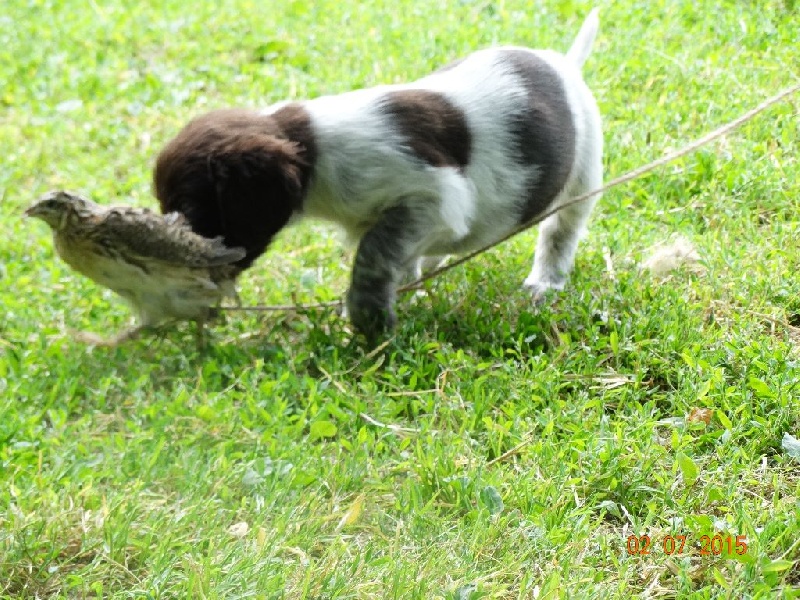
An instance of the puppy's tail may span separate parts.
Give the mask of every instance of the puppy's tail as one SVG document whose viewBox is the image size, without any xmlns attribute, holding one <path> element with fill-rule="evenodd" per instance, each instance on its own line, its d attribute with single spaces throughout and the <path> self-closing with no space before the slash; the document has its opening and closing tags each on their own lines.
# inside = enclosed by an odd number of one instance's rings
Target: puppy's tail
<svg viewBox="0 0 800 600">
<path fill-rule="evenodd" d="M 575 40 L 566 55 L 568 59 L 574 63 L 579 68 L 581 68 L 590 54 L 591 48 L 599 28 L 598 8 L 594 8 L 586 18 Z"/>
</svg>

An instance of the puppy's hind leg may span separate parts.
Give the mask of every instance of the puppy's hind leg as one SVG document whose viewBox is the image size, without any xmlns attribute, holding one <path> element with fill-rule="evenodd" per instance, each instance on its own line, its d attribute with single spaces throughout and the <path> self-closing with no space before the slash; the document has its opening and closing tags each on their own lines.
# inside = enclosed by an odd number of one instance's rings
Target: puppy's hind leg
<svg viewBox="0 0 800 600">
<path fill-rule="evenodd" d="M 529 289 L 536 303 L 544 301 L 546 294 L 551 290 L 558 291 L 562 290 L 572 269 L 578 244 L 584 233 L 591 211 L 600 196 L 595 196 L 588 199 L 566 207 L 544 220 L 539 227 L 539 235 L 532 270 L 524 282 L 524 286 Z M 582 194 L 599 188 L 602 184 L 601 170 L 599 166 L 573 186 L 571 197 L 576 197 Z"/>
</svg>

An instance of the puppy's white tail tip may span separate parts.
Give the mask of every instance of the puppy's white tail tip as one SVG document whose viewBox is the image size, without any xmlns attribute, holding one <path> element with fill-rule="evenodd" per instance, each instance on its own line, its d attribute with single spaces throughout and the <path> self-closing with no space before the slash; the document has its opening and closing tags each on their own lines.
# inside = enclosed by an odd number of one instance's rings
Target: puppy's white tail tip
<svg viewBox="0 0 800 600">
<path fill-rule="evenodd" d="M 589 14 L 582 25 L 580 30 L 572 45 L 567 53 L 567 58 L 580 68 L 582 67 L 589 55 L 594 41 L 599 29 L 599 8 L 595 7 Z"/>
</svg>

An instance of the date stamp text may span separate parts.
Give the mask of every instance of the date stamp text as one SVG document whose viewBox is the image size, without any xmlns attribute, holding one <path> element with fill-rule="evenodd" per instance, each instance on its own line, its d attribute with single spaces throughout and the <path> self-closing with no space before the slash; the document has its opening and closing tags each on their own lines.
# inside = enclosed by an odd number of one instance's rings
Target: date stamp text
<svg viewBox="0 0 800 600">
<path fill-rule="evenodd" d="M 741 556 L 746 554 L 748 550 L 746 535 L 735 536 L 718 534 L 712 535 L 702 535 L 693 540 L 687 535 L 667 535 L 656 537 L 652 537 L 648 535 L 631 535 L 626 538 L 626 551 L 629 556 L 645 556 L 658 553 L 662 553 L 669 556 L 676 555 L 698 555 L 702 557 L 730 556 L 737 555 Z"/>
</svg>

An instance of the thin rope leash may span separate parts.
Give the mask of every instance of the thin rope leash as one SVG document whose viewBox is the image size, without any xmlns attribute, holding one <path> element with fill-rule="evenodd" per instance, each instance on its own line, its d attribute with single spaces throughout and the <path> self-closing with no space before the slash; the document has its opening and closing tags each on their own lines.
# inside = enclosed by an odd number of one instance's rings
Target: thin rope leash
<svg viewBox="0 0 800 600">
<path fill-rule="evenodd" d="M 420 289 L 421 284 L 434 278 L 463 264 L 514 237 L 567 207 L 577 204 L 644 175 L 697 150 L 734 130 L 774 105 L 800 90 L 800 82 L 765 100 L 755 107 L 733 120 L 677 150 L 667 154 L 649 163 L 634 169 L 608 182 L 599 188 L 573 198 L 523 224 L 499 239 L 440 267 L 428 272 L 412 283 L 399 287 L 396 293 L 405 293 Z M 241 307 L 219 307 L 223 310 L 236 311 L 276 312 L 298 310 L 309 310 L 336 307 L 342 305 L 342 300 L 335 301 L 287 305 L 272 305 Z"/>
</svg>

